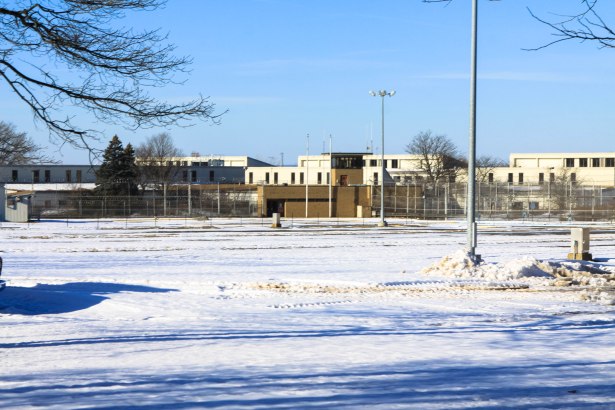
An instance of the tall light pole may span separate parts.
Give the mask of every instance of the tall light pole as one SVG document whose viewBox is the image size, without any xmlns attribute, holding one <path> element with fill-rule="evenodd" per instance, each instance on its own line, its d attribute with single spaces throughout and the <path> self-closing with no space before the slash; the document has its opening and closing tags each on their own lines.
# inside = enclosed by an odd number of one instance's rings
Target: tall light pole
<svg viewBox="0 0 615 410">
<path fill-rule="evenodd" d="M 381 218 L 379 226 L 384 227 L 388 226 L 385 220 L 384 197 L 384 177 L 385 173 L 384 142 L 384 97 L 387 96 L 391 97 L 395 95 L 395 91 L 392 90 L 388 92 L 385 90 L 381 90 L 377 92 L 370 90 L 369 94 L 374 97 L 379 96 L 381 97 L 381 159 L 381 201 Z"/>
<path fill-rule="evenodd" d="M 305 192 L 305 218 L 308 218 L 309 210 L 309 132 L 306 136 L 306 169 Z"/>
<path fill-rule="evenodd" d="M 477 237 L 477 228 L 475 218 L 475 206 L 476 166 L 475 162 L 476 156 L 476 100 L 477 78 L 477 24 L 478 4 L 478 0 L 472 0 L 471 61 L 470 103 L 470 121 L 469 138 L 468 161 L 467 208 L 467 241 L 468 255 L 474 262 L 478 262 L 479 257 L 476 256 Z"/>
<path fill-rule="evenodd" d="M 332 171 L 332 161 L 333 163 L 332 154 L 332 136 L 330 133 L 329 140 L 329 155 L 330 159 L 329 168 L 329 177 L 328 179 L 329 185 L 328 189 L 329 193 L 329 218 L 332 218 L 332 176 L 333 178 Z"/>
</svg>

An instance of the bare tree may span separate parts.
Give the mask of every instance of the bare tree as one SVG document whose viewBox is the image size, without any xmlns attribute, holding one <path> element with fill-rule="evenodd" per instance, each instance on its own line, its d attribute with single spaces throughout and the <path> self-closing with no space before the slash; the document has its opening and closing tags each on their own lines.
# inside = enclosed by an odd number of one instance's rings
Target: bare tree
<svg viewBox="0 0 615 410">
<path fill-rule="evenodd" d="M 110 123 L 120 123 L 130 128 L 162 126 L 179 123 L 192 118 L 217 121 L 219 115 L 214 114 L 214 105 L 202 96 L 184 103 L 174 104 L 161 101 L 149 95 L 145 89 L 170 84 L 175 74 L 185 72 L 190 59 L 173 56 L 174 46 L 166 43 L 166 37 L 157 30 L 136 32 L 129 28 L 119 28 L 125 13 L 130 11 L 151 10 L 161 7 L 166 0 L 22 0 L 13 2 L 0 1 L 0 77 L 17 96 L 32 110 L 35 119 L 44 123 L 56 141 L 86 148 L 97 135 L 95 131 L 83 129 L 75 124 L 72 117 L 62 112 L 65 106 L 76 107 L 92 113 L 99 120 Z M 59 74 L 66 71 L 70 72 L 70 76 Z"/>
<path fill-rule="evenodd" d="M 493 172 L 495 168 L 508 166 L 507 165 L 506 161 L 496 157 L 488 155 L 481 155 L 476 160 L 476 177 L 477 181 L 482 183 L 487 182 L 489 174 Z"/>
<path fill-rule="evenodd" d="M 34 163 L 55 163 L 50 158 L 41 153 L 42 148 L 34 143 L 27 135 L 26 133 L 17 131 L 14 125 L 0 120 L 0 165 L 10 165 Z"/>
<path fill-rule="evenodd" d="M 161 133 L 150 137 L 143 143 L 138 146 L 135 151 L 137 159 L 137 164 L 139 172 L 139 177 L 142 186 L 168 184 L 176 175 L 178 171 L 177 158 L 183 155 L 182 151 L 176 147 L 171 136 L 167 133 Z"/>
<path fill-rule="evenodd" d="M 537 20 L 554 30 L 553 35 L 556 39 L 544 45 L 530 50 L 538 50 L 564 41 L 573 40 L 578 40 L 582 42 L 590 41 L 595 42 L 602 48 L 615 48 L 615 28 L 613 28 L 602 19 L 597 10 L 598 6 L 598 0 L 581 0 L 583 10 L 574 15 L 562 16 L 560 21 L 548 21 L 537 16 L 529 9 L 530 14 Z"/>
<path fill-rule="evenodd" d="M 549 199 L 554 207 L 561 211 L 573 209 L 576 205 L 577 198 L 574 194 L 577 185 L 582 184 L 581 180 L 577 178 L 577 170 L 573 168 L 562 168 L 555 176 L 554 180 L 549 182 L 548 190 L 549 194 Z"/>
<path fill-rule="evenodd" d="M 406 151 L 411 154 L 419 155 L 421 157 L 419 167 L 427 176 L 430 182 L 453 181 L 460 171 L 467 166 L 466 161 L 459 155 L 456 145 L 445 135 L 434 135 L 431 130 L 419 132 L 406 147 Z"/>
</svg>

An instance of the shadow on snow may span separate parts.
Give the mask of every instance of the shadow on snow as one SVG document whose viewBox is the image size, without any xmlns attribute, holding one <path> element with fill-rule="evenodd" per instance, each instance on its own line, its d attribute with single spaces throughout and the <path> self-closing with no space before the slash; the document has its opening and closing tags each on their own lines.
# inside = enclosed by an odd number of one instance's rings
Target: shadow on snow
<svg viewBox="0 0 615 410">
<path fill-rule="evenodd" d="M 500 366 L 472 363 L 465 365 L 426 361 L 416 361 L 390 366 L 350 367 L 336 370 L 318 371 L 302 368 L 279 370 L 264 368 L 247 371 L 212 369 L 175 374 L 122 374 L 110 371 L 65 374 L 61 383 L 51 374 L 0 378 L 0 386 L 5 380 L 29 386 L 0 388 L 0 394 L 8 405 L 94 404 L 97 409 L 176 409 L 203 408 L 276 409 L 325 408 L 460 408 L 485 409 L 518 408 L 609 408 L 615 401 L 615 361 L 568 361 Z"/>
<path fill-rule="evenodd" d="M 57 285 L 39 284 L 33 287 L 19 287 L 7 286 L 0 295 L 0 314 L 38 315 L 45 314 L 56 314 L 67 313 L 87 309 L 98 304 L 107 299 L 107 295 L 123 292 L 146 292 L 151 293 L 170 292 L 175 290 L 136 285 L 96 282 L 76 282 Z"/>
</svg>

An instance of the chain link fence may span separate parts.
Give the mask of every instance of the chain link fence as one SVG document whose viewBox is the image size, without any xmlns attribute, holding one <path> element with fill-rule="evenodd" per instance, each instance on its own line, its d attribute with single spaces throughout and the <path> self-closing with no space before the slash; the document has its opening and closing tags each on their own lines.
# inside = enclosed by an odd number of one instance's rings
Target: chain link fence
<svg viewBox="0 0 615 410">
<path fill-rule="evenodd" d="M 256 187 L 248 185 L 215 185 L 190 186 L 184 185 L 172 186 L 165 190 L 149 190 L 137 196 L 94 196 L 90 191 L 52 192 L 37 192 L 33 201 L 32 214 L 33 218 L 169 217 L 200 217 L 231 216 L 258 217 L 258 197 Z M 567 221 L 615 221 L 615 189 L 611 187 L 547 184 L 532 185 L 528 184 L 481 184 L 476 185 L 476 206 L 477 218 L 482 220 L 527 219 L 541 219 Z M 398 185 L 385 187 L 385 214 L 390 217 L 422 219 L 463 219 L 465 215 L 467 188 L 465 183 L 445 183 L 441 184 Z M 372 187 L 372 216 L 380 215 L 380 187 Z"/>
<path fill-rule="evenodd" d="M 33 201 L 32 214 L 34 218 L 93 218 L 116 217 L 202 217 L 225 216 L 257 216 L 257 196 L 256 189 L 243 185 L 223 186 L 209 185 L 196 187 L 182 186 L 173 186 L 165 190 L 150 190 L 135 196 L 95 196 L 88 192 L 76 192 L 52 193 L 38 192 Z"/>
<path fill-rule="evenodd" d="M 570 221 L 576 220 L 591 221 L 615 221 L 615 190 L 612 186 L 606 187 L 569 184 L 522 184 L 476 183 L 476 211 L 478 219 L 540 219 Z M 424 219 L 460 219 L 465 217 L 467 187 L 466 183 L 443 183 L 385 187 L 385 216 Z M 374 187 L 372 194 L 373 216 L 379 215 L 381 202 L 380 195 L 380 187 Z"/>
</svg>

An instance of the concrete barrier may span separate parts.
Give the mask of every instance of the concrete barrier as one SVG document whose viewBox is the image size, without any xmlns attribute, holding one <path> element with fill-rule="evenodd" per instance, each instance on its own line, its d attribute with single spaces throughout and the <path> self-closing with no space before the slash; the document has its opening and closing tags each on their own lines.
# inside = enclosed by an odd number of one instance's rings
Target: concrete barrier
<svg viewBox="0 0 615 410">
<path fill-rule="evenodd" d="M 590 229 L 586 227 L 578 227 L 576 228 L 571 228 L 571 249 L 567 256 L 567 259 L 576 260 L 581 260 L 588 261 L 592 260 L 592 256 L 590 252 Z"/>
</svg>

